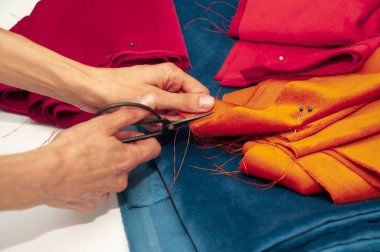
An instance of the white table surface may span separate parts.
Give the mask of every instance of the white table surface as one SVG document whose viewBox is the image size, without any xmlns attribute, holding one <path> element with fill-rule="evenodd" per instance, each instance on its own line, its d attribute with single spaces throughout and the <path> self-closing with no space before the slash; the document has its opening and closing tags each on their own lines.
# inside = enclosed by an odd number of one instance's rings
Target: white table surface
<svg viewBox="0 0 380 252">
<path fill-rule="evenodd" d="M 67 252 L 74 251 L 111 251 L 115 252 L 122 251 L 128 251 L 128 243 L 126 239 L 117 200 L 115 195 L 111 195 L 110 200 L 97 207 L 92 213 L 81 213 L 42 206 L 20 211 L 0 211 L 0 250 L 5 252 L 32 251 L 42 252 L 47 251 L 63 251 Z M 0 110 L 0 155 L 26 151 L 41 146 L 56 129 L 53 127 L 36 123 L 23 116 L 10 113 Z M 38 0 L 0 0 L 0 27 L 9 29 L 22 17 L 29 14 Z"/>
</svg>

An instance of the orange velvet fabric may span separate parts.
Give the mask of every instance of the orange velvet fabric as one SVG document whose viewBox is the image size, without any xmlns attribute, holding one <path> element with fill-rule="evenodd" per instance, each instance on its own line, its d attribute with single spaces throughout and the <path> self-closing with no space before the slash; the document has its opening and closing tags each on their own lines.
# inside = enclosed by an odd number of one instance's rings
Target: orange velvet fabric
<svg viewBox="0 0 380 252">
<path fill-rule="evenodd" d="M 241 173 L 277 182 L 302 194 L 309 195 L 325 191 L 329 193 L 334 203 L 346 203 L 380 197 L 380 62 L 380 50 L 377 50 L 358 74 L 328 77 L 317 77 L 300 80 L 268 80 L 257 85 L 224 95 L 222 100 L 217 100 L 212 116 L 192 123 L 191 128 L 194 133 L 201 137 L 255 135 L 254 140 L 246 142 L 243 147 L 244 156 L 239 169 Z M 308 112 L 308 106 L 313 109 Z M 304 108 L 301 113 L 300 106 Z"/>
</svg>

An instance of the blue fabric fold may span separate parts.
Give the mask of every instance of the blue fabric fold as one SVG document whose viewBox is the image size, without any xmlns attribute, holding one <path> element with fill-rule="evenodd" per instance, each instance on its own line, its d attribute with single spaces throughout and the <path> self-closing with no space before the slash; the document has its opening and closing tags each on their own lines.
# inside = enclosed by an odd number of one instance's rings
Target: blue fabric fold
<svg viewBox="0 0 380 252">
<path fill-rule="evenodd" d="M 130 251 L 171 251 L 175 252 L 180 247 L 183 252 L 191 252 L 195 251 L 193 244 L 182 223 L 175 209 L 164 184 L 153 162 L 149 162 L 140 166 L 132 171 L 129 177 L 129 186 L 127 190 L 118 194 L 118 199 L 125 230 L 128 240 Z"/>
<path fill-rule="evenodd" d="M 173 154 L 177 157 L 177 169 L 186 145 L 187 129 L 182 129 L 177 138 L 175 154 L 171 144 L 163 144 L 161 156 L 155 161 L 155 168 L 151 163 L 148 168 L 139 168 L 145 172 L 149 169 L 151 173 L 140 177 L 139 182 L 135 183 L 132 175 L 129 188 L 124 194 L 124 198 L 120 200 L 123 217 L 132 251 L 189 251 L 193 250 L 202 251 L 367 251 L 378 250 L 380 238 L 380 199 L 344 205 L 334 205 L 327 195 L 303 196 L 278 185 L 263 191 L 253 186 L 223 175 L 214 174 L 193 167 L 213 168 L 214 163 L 221 164 L 233 156 L 226 153 L 213 159 L 206 159 L 202 155 L 214 156 L 223 150 L 217 148 L 207 149 L 205 153 L 192 142 L 189 146 L 182 170 L 168 197 L 167 193 L 173 182 Z M 219 69 L 233 44 L 230 38 L 225 35 L 204 30 L 214 28 L 210 21 L 221 27 L 228 27 L 228 23 L 217 14 L 204 10 L 189 0 L 175 0 L 177 11 L 183 30 L 192 66 L 189 73 L 210 88 L 212 94 L 216 94 L 220 84 L 212 79 Z M 227 5 L 220 3 L 211 8 L 228 19 L 232 19 L 235 10 Z M 237 170 L 240 156 L 224 165 L 224 169 L 231 171 Z M 130 214 L 134 211 L 146 211 L 148 207 L 149 214 Z M 213 0 L 197 1 L 207 7 Z M 153 183 L 144 181 L 143 177 L 155 178 Z M 154 230 L 154 235 L 140 229 Z M 227 2 L 237 6 L 237 1 L 228 0 Z M 164 203 L 171 207 L 158 209 Z M 223 88 L 221 92 L 228 92 L 232 89 Z M 140 244 L 149 240 L 150 246 Z M 243 178 L 253 182 L 253 178 Z"/>
</svg>

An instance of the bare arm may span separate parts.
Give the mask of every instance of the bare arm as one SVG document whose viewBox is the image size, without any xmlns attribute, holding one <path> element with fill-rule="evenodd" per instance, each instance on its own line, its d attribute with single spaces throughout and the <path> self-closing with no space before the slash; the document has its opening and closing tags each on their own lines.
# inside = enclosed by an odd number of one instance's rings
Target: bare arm
<svg viewBox="0 0 380 252">
<path fill-rule="evenodd" d="M 62 132 L 55 141 L 47 146 L 31 152 L 7 156 L 0 156 L 0 209 L 21 209 L 42 204 L 85 211 L 90 210 L 107 197 L 108 193 L 122 191 L 127 185 L 128 172 L 141 163 L 153 158 L 159 154 L 160 147 L 156 140 L 150 139 L 131 144 L 120 144 L 118 130 L 145 116 L 143 112 L 129 109 L 93 119 Z M 155 65 L 147 65 L 115 69 L 105 69 L 86 66 L 71 60 L 38 45 L 19 35 L 0 29 L 0 83 L 3 83 L 56 98 L 76 106 L 87 112 L 93 112 L 110 103 L 122 101 L 134 101 L 135 97 L 140 97 L 137 102 L 144 103 L 159 110 L 199 112 L 205 112 L 212 108 L 214 101 L 208 94 L 208 90 L 199 82 L 170 63 Z M 127 132 L 123 134 L 139 134 L 135 132 Z"/>
<path fill-rule="evenodd" d="M 120 128 L 130 125 L 146 116 L 146 111 L 137 109 L 124 109 L 110 114 L 104 115 L 61 132 L 52 143 L 39 149 L 24 153 L 5 156 L 0 156 L 0 210 L 11 209 L 22 209 L 44 204 L 55 207 L 72 209 L 80 211 L 88 211 L 107 198 L 110 192 L 119 192 L 127 188 L 128 178 L 128 173 L 138 165 L 155 157 L 160 153 L 160 146 L 155 139 L 149 139 L 130 144 L 123 144 L 119 139 L 133 136 L 141 133 L 130 131 L 116 133 Z M 154 107 L 155 103 L 155 97 L 148 94 L 135 101 Z"/>
<path fill-rule="evenodd" d="M 0 82 L 55 98 L 74 105 L 88 112 L 94 112 L 101 107 L 113 102 L 128 101 L 149 92 L 155 94 L 157 98 L 157 109 L 196 112 L 204 112 L 210 110 L 214 103 L 214 99 L 208 95 L 209 91 L 203 85 L 171 63 L 166 63 L 155 65 L 148 65 L 111 69 L 90 67 L 71 60 L 39 45 L 19 35 L 0 29 Z"/>
</svg>

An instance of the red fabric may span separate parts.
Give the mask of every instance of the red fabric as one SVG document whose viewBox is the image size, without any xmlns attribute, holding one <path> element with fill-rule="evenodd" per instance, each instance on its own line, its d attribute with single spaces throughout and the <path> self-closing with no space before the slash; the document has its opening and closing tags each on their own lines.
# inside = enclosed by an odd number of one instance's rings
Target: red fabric
<svg viewBox="0 0 380 252">
<path fill-rule="evenodd" d="M 23 114 L 27 114 L 28 101 L 29 97 L 29 92 L 21 90 L 21 89 L 11 87 L 1 84 L 0 85 L 0 108 L 2 108 L 8 110 L 12 112 Z"/>
<path fill-rule="evenodd" d="M 378 35 L 380 28 L 380 2 L 377 0 L 352 0 L 348 1 L 344 0 L 320 0 L 316 1 L 304 0 L 279 1 L 257 0 L 241 0 L 236 14 L 230 28 L 230 34 L 243 40 L 250 41 L 274 43 L 318 47 L 343 46 L 356 43 Z"/>
<path fill-rule="evenodd" d="M 42 0 L 36 6 L 30 15 L 24 18 L 10 30 L 28 38 L 35 42 L 72 59 L 91 66 L 104 67 L 122 67 L 140 64 L 152 64 L 169 61 L 174 63 L 179 67 L 186 70 L 189 64 L 187 53 L 174 6 L 173 1 L 162 1 L 148 0 L 142 1 L 120 0 L 83 0 L 79 1 L 71 0 L 60 1 L 56 0 Z M 92 116 L 71 106 L 50 98 L 35 94 L 29 94 L 0 84 L 0 107 L 11 111 L 30 115 L 34 120 L 47 123 L 53 123 L 59 126 L 70 126 L 88 119 Z"/>
<path fill-rule="evenodd" d="M 358 70 L 366 60 L 380 44 L 379 32 L 380 28 L 380 2 L 376 0 L 354 0 L 350 1 L 340 0 L 332 2 L 328 0 L 314 1 L 303 0 L 283 1 L 251 0 L 242 0 L 230 27 L 230 34 L 241 39 L 234 46 L 223 66 L 215 78 L 220 81 L 223 86 L 244 86 L 274 77 L 297 77 L 330 75 L 348 73 Z"/>
<path fill-rule="evenodd" d="M 221 69 L 215 78 L 220 81 L 221 85 L 228 86 L 244 86 L 270 78 L 286 77 L 290 76 L 297 77 L 320 76 L 349 73 L 359 69 L 363 65 L 365 61 L 374 51 L 380 44 L 380 37 L 369 39 L 347 47 L 329 48 L 306 47 L 276 44 L 239 41 L 233 47 Z"/>
</svg>

